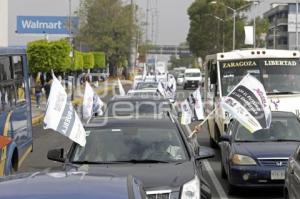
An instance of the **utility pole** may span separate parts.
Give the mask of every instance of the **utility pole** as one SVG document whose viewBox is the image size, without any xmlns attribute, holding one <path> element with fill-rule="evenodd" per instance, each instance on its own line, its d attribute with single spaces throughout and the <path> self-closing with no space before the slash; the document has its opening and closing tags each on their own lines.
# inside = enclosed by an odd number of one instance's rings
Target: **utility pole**
<svg viewBox="0 0 300 199">
<path fill-rule="evenodd" d="M 298 19 L 299 7 L 298 3 L 300 2 L 297 0 L 296 1 L 296 22 L 295 26 L 296 30 L 296 50 L 300 49 L 298 48 L 299 46 L 299 40 L 298 25 Z"/>
</svg>

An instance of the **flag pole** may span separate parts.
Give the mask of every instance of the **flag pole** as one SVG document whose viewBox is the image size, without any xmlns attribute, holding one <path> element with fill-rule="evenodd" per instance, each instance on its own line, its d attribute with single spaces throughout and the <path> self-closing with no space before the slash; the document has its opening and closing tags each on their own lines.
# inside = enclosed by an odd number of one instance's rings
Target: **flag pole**
<svg viewBox="0 0 300 199">
<path fill-rule="evenodd" d="M 197 129 L 198 128 L 202 126 L 211 116 L 216 110 L 216 108 L 215 108 L 205 117 L 207 118 L 203 118 L 205 119 L 199 124 L 195 127 L 194 128 L 194 129 L 191 134 L 191 135 L 188 136 L 188 138 L 192 138 L 194 135 L 195 134 L 198 132 Z"/>
</svg>

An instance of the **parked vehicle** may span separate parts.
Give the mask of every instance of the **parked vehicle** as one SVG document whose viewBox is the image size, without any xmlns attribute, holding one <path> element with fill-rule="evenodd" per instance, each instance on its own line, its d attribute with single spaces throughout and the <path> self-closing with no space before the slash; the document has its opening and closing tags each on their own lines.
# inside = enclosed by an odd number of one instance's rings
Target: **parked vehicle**
<svg viewBox="0 0 300 199">
<path fill-rule="evenodd" d="M 85 198 L 92 199 L 97 199 L 101 198 L 106 199 L 146 199 L 146 194 L 140 181 L 139 181 L 131 176 L 125 177 L 121 177 L 109 176 L 109 174 L 103 174 L 104 176 L 98 174 L 94 174 L 83 171 L 69 172 L 59 171 L 57 172 L 45 173 L 41 172 L 20 174 L 1 179 L 0 185 L 1 199 L 58 199 L 62 198 L 69 199 L 81 199 Z M 20 190 L 21 191 L 16 191 L 16 187 Z"/>
<path fill-rule="evenodd" d="M 177 80 L 177 85 L 178 85 L 182 86 L 184 83 L 184 74 L 182 73 L 178 75 Z"/>
<path fill-rule="evenodd" d="M 112 118 L 108 119 L 104 125 L 99 125 L 103 122 L 96 118 L 89 123 L 85 128 L 88 133 L 86 146 L 82 147 L 75 143 L 71 147 L 66 158 L 62 149 L 51 150 L 48 154 L 48 159 L 61 162 L 68 162 L 65 169 L 77 168 L 81 166 L 88 165 L 89 171 L 94 173 L 105 174 L 113 173 L 118 176 L 125 176 L 131 174 L 143 182 L 148 198 L 171 198 L 175 199 L 180 198 L 188 198 L 191 196 L 198 198 L 211 198 L 209 186 L 202 176 L 200 160 L 214 156 L 213 150 L 205 150 L 201 147 L 192 148 L 190 142 L 185 135 L 179 123 L 168 113 L 169 117 L 158 119 L 145 118 L 133 119 L 120 119 Z"/>
<path fill-rule="evenodd" d="M 288 158 L 295 150 L 300 143 L 300 124 L 299 120 L 295 114 L 288 112 L 272 112 L 272 121 L 270 129 L 263 129 L 253 133 L 250 132 L 235 120 L 230 123 L 228 130 L 225 135 L 220 137 L 221 159 L 222 177 L 228 179 L 230 193 L 234 192 L 234 187 L 283 187 L 285 176 L 285 170 L 288 163 Z"/>
<path fill-rule="evenodd" d="M 300 198 L 300 144 L 297 149 L 290 157 L 288 163 L 288 165 L 286 171 L 285 186 L 284 193 L 285 199 L 296 199 Z"/>
<path fill-rule="evenodd" d="M 188 68 L 190 69 L 186 69 L 184 73 L 184 78 L 183 87 L 184 89 L 191 88 L 197 88 L 200 84 L 202 80 L 202 77 L 200 69 L 194 68 Z"/>
<path fill-rule="evenodd" d="M 0 154 L 0 175 L 8 175 L 13 172 L 17 171 L 19 167 L 28 154 L 32 151 L 33 147 L 32 130 L 32 121 L 31 103 L 28 71 L 26 55 L 25 49 L 17 48 L 0 48 L 0 101 L 0 135 L 11 140 L 11 142 L 2 148 Z"/>
</svg>

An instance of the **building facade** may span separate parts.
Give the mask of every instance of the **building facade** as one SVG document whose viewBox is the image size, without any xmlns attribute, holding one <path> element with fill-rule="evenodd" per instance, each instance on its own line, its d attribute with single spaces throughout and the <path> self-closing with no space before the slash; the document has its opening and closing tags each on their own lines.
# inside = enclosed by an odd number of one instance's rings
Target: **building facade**
<svg viewBox="0 0 300 199">
<path fill-rule="evenodd" d="M 79 8 L 80 0 L 6 0 L 0 0 L 0 25 L 1 29 L 0 34 L 0 46 L 26 46 L 28 42 L 41 39 L 57 40 L 58 39 L 69 37 L 70 33 L 74 32 L 74 24 L 78 23 L 78 22 L 76 17 L 71 17 Z"/>
<path fill-rule="evenodd" d="M 272 8 L 263 15 L 268 19 L 269 23 L 268 33 L 266 38 L 267 48 L 278 49 L 288 49 L 292 50 L 299 49 L 299 41 L 297 46 L 296 37 L 296 26 L 298 30 L 299 39 L 300 39 L 300 15 L 298 15 L 298 25 L 296 25 L 296 3 L 289 3 L 284 5 L 277 5 Z M 300 3 L 299 5 L 299 11 L 300 9 Z"/>
</svg>

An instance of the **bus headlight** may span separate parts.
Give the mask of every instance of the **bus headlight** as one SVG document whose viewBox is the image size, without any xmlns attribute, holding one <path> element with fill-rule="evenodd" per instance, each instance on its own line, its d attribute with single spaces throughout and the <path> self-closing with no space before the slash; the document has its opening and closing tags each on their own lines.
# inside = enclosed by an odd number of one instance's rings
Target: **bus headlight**
<svg viewBox="0 0 300 199">
<path fill-rule="evenodd" d="M 238 154 L 234 154 L 232 157 L 232 159 L 231 159 L 233 164 L 236 165 L 257 165 L 256 161 L 252 158 L 248 156 Z"/>
<path fill-rule="evenodd" d="M 182 199 L 200 199 L 200 181 L 198 177 L 196 175 L 195 178 L 192 180 L 184 184 L 182 189 L 181 198 Z"/>
</svg>

